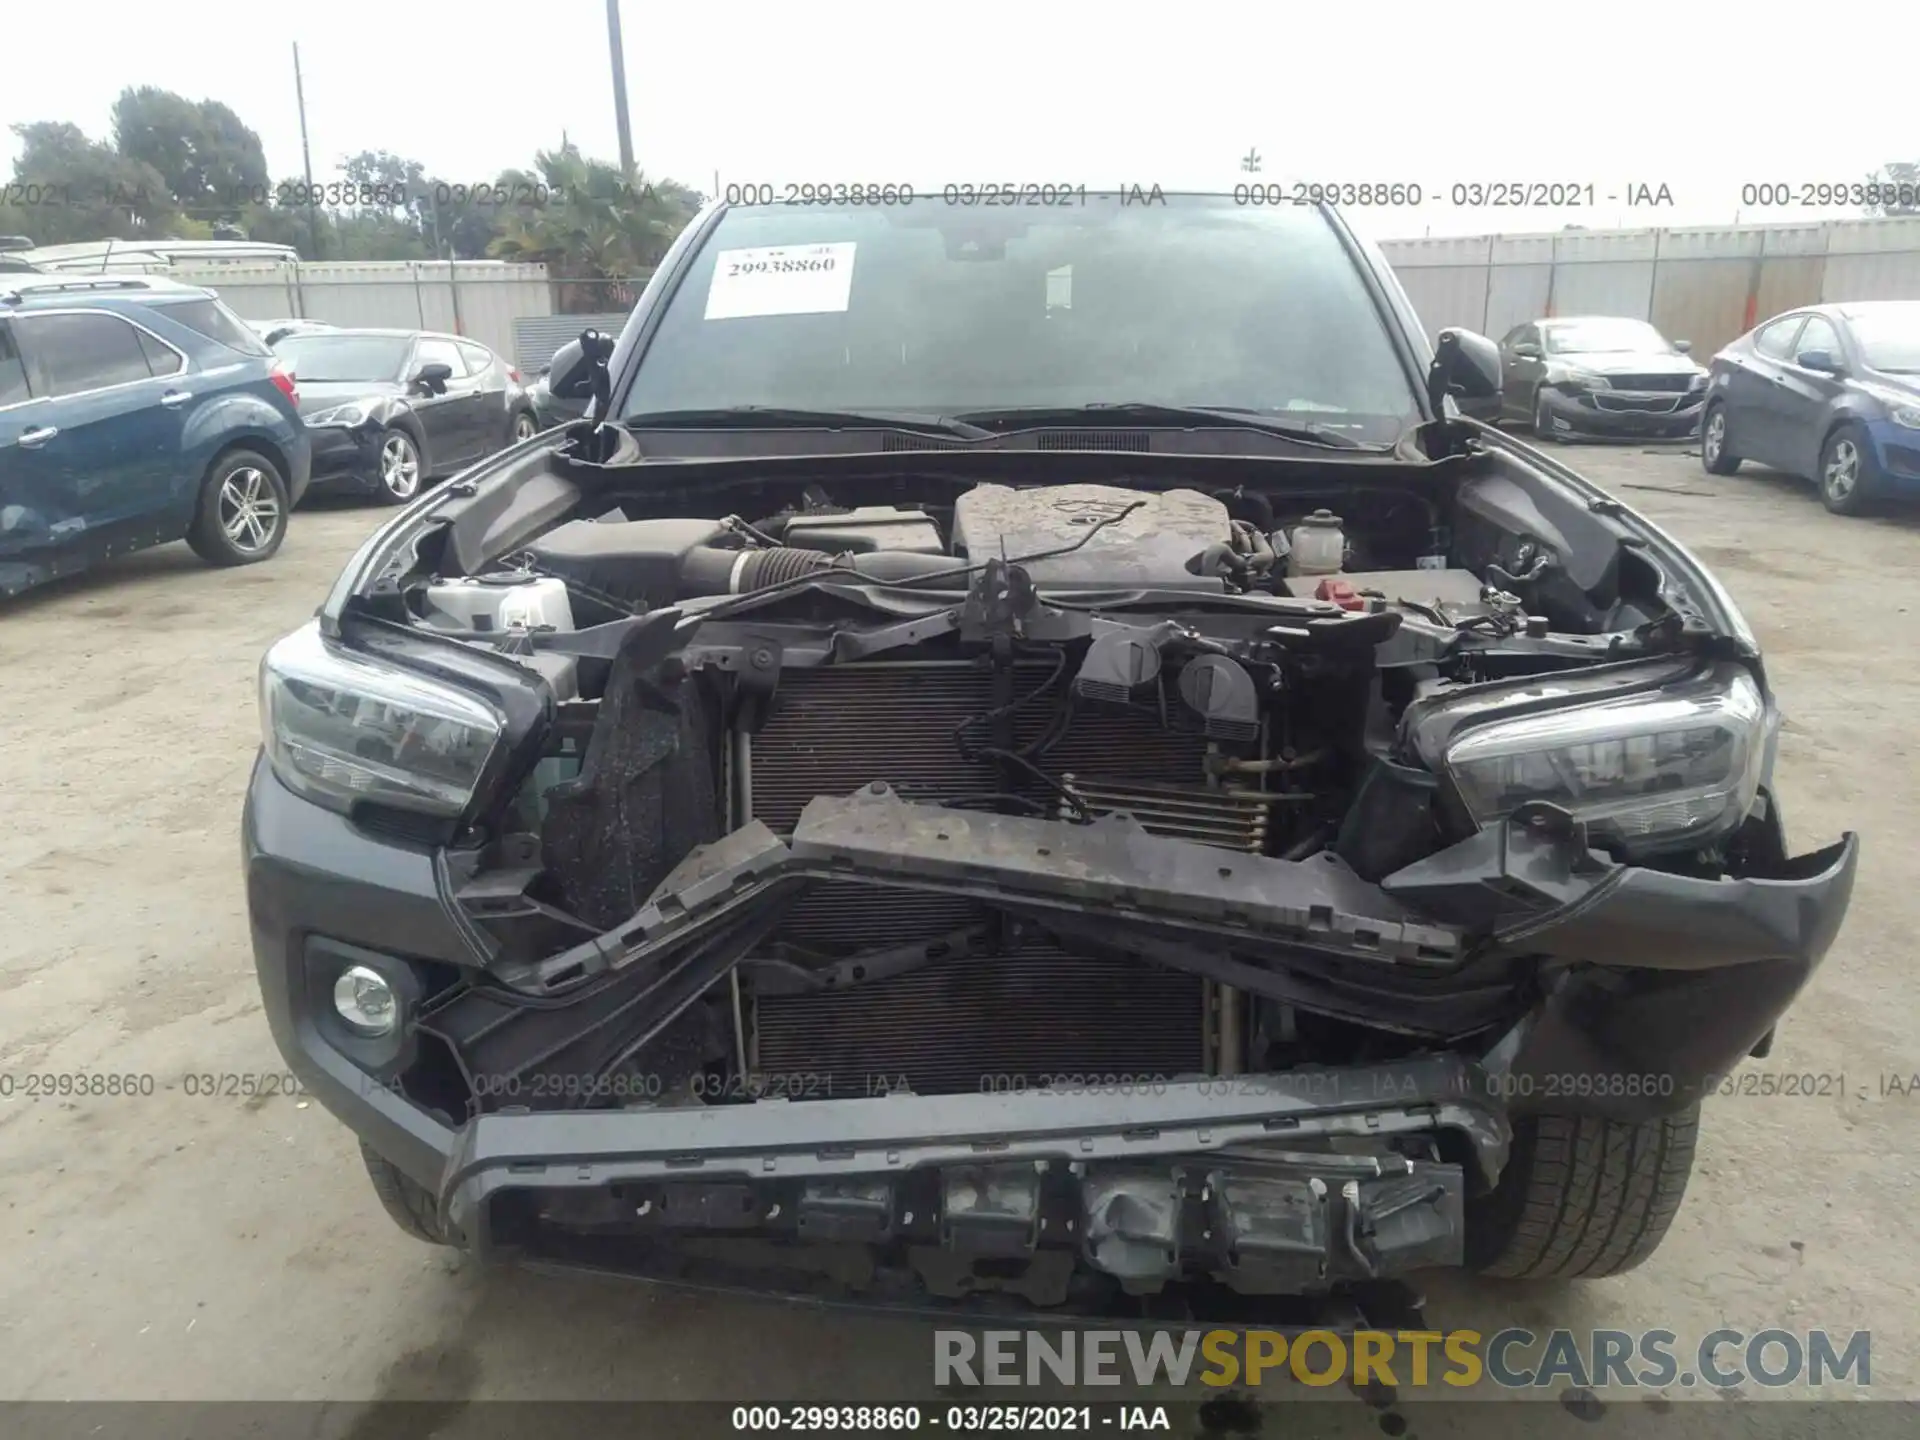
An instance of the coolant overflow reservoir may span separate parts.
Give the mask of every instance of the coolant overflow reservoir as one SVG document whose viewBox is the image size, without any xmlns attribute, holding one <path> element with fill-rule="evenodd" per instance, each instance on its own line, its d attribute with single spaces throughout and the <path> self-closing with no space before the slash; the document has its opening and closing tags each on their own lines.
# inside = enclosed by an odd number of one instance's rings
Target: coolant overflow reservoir
<svg viewBox="0 0 1920 1440">
<path fill-rule="evenodd" d="M 1336 574 L 1342 570 L 1345 544 L 1341 518 L 1322 508 L 1309 514 L 1292 531 L 1288 573 L 1296 576 Z"/>
<path fill-rule="evenodd" d="M 505 583 L 492 579 L 464 578 L 431 584 L 426 589 L 426 605 L 429 621 L 442 626 L 485 633 L 547 628 L 559 631 L 572 631 L 574 624 L 565 581 L 551 577 L 517 577 Z"/>
</svg>

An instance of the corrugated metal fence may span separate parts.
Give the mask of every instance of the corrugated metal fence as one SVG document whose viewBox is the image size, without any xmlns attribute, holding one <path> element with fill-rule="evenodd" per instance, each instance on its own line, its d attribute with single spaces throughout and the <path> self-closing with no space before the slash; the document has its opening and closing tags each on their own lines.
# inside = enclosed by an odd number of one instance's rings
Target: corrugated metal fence
<svg viewBox="0 0 1920 1440">
<path fill-rule="evenodd" d="M 522 316 L 551 314 L 555 307 L 545 265 L 442 261 L 438 262 L 364 262 L 269 264 L 175 264 L 167 273 L 187 283 L 208 286 L 244 318 L 303 317 L 338 325 L 426 329 L 467 335 L 512 358 L 514 351 L 514 321 Z"/>
<path fill-rule="evenodd" d="M 1920 299 L 1920 219 L 1894 219 L 1781 225 L 1440 238 L 1382 242 L 1381 249 L 1401 280 L 1430 336 L 1446 326 L 1462 326 L 1499 338 L 1517 324 L 1551 315 L 1603 314 L 1651 320 L 1668 337 L 1687 340 L 1704 357 L 1768 317 L 1804 304 L 1867 299 Z"/>
<path fill-rule="evenodd" d="M 1920 297 L 1920 218 L 1779 225 L 1439 238 L 1382 242 L 1381 249 L 1398 274 L 1430 335 L 1453 324 L 1499 337 L 1517 324 L 1543 316 L 1597 313 L 1649 319 L 1671 338 L 1686 339 L 1704 356 L 1774 314 L 1808 302 Z M 625 316 L 609 308 L 644 289 L 646 274 L 621 282 L 550 281 L 544 266 L 479 262 L 354 262 L 286 264 L 177 264 L 170 274 L 217 290 L 240 314 L 252 318 L 302 316 L 338 324 L 427 328 L 471 335 L 530 370 L 549 361 L 554 349 L 589 325 L 613 330 Z M 552 316 L 559 330 L 526 322 Z"/>
<path fill-rule="evenodd" d="M 510 352 L 522 374 L 532 375 L 548 364 L 559 349 L 589 328 L 617 337 L 624 326 L 630 310 L 595 314 L 558 314 L 516 317 L 513 323 L 513 340 Z"/>
</svg>

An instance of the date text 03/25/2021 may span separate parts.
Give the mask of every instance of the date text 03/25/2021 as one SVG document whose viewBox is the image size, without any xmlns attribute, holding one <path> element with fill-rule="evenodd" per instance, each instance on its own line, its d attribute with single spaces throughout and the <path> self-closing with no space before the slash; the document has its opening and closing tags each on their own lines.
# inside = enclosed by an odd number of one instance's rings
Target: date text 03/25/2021
<svg viewBox="0 0 1920 1440">
<path fill-rule="evenodd" d="M 1244 180 L 1230 191 L 1234 203 L 1244 206 L 1308 206 L 1324 203 L 1350 208 L 1447 206 L 1470 209 L 1550 208 L 1573 209 L 1610 205 L 1631 208 L 1666 208 L 1676 203 L 1670 187 L 1665 181 L 1631 181 L 1602 184 L 1592 181 L 1470 180 L 1438 185 L 1388 179 L 1310 180 Z M 1163 205 L 1183 188 L 1155 182 L 1089 183 L 1083 181 L 1025 182 L 987 181 L 949 182 L 936 190 L 889 182 L 730 182 L 719 188 L 719 197 L 729 205 L 845 207 L 935 205 L 971 208 L 1085 207 L 1090 204 Z"/>
<path fill-rule="evenodd" d="M 1106 1430 L 1170 1431 L 1175 1427 L 1167 1406 L 1128 1404 L 1037 1405 L 1038 1404 L 963 1404 L 946 1406 L 787 1404 L 733 1406 L 730 1425 L 734 1431 L 782 1434 L 836 1433 L 891 1434 L 946 1433 L 964 1436 L 986 1432 L 1085 1433 Z"/>
</svg>

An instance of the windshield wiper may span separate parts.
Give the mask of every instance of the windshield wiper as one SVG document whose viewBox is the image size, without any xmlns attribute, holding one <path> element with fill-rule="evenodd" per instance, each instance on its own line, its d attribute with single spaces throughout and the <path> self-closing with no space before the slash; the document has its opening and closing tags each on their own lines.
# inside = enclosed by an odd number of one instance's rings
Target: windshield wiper
<svg viewBox="0 0 1920 1440">
<path fill-rule="evenodd" d="M 701 428 L 885 428 L 948 436 L 970 440 L 994 438 L 996 432 L 955 419 L 921 412 L 881 410 L 826 410 L 748 405 L 650 412 L 624 417 L 620 423 L 632 429 L 697 427 Z"/>
<path fill-rule="evenodd" d="M 1382 452 L 1392 447 L 1365 443 L 1317 423 L 1279 421 L 1264 412 L 1220 406 L 1186 406 L 1147 402 L 1097 402 L 1078 407 L 1032 406 L 969 411 L 954 417 L 961 421 L 979 424 L 1016 423 L 1024 426 L 1052 425 L 1121 424 L 1204 426 L 1210 428 L 1243 428 L 1316 447 Z"/>
</svg>

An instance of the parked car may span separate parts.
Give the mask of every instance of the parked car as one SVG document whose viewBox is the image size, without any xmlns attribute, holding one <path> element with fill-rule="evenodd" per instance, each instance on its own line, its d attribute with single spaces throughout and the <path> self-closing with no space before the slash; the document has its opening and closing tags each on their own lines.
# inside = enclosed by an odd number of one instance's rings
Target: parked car
<svg viewBox="0 0 1920 1440">
<path fill-rule="evenodd" d="M 1689 341 L 1670 341 L 1646 321 L 1616 317 L 1586 316 L 1534 320 L 1514 328 L 1500 341 L 1503 376 L 1501 418 L 1526 422 L 1538 438 L 1554 440 L 1584 436 L 1678 439 L 1694 434 L 1699 425 L 1708 372 L 1689 356 Z"/>
<path fill-rule="evenodd" d="M 217 566 L 255 563 L 273 556 L 285 537 L 289 514 L 309 483 L 310 449 L 294 382 L 269 349 L 208 291 L 159 277 L 86 279 L 52 274 L 0 278 L 0 593 L 12 594 L 115 555 L 184 538 L 201 558 Z"/>
<path fill-rule="evenodd" d="M 0 273 L 42 273 L 39 267 L 27 260 L 22 252 L 32 249 L 34 244 L 29 237 L 0 235 Z"/>
<path fill-rule="evenodd" d="M 1626 502 L 1465 412 L 1498 405 L 1498 347 L 1459 329 L 1428 339 L 1385 259 L 1334 212 L 1175 194 L 1149 209 L 1089 195 L 1085 208 L 898 218 L 871 207 L 708 206 L 678 238 L 616 346 L 577 340 L 555 361 L 554 388 L 610 422 L 551 432 L 422 496 L 365 541 L 312 621 L 274 645 L 261 666 L 263 745 L 244 808 L 243 863 L 264 1012 L 290 1069 L 359 1138 L 376 1195 L 409 1234 L 477 1252 L 826 1299 L 947 1301 L 1140 1314 L 1141 1294 L 1213 1281 L 1250 1294 L 1305 1292 L 1437 1266 L 1553 1280 L 1619 1274 L 1654 1252 L 1682 1203 L 1704 1097 L 1771 1037 L 1841 926 L 1859 860 L 1856 837 L 1792 857 L 1773 792 L 1777 710 L 1750 626 L 1699 560 Z"/>
<path fill-rule="evenodd" d="M 401 330 L 340 328 L 291 334 L 276 342 L 275 350 L 301 385 L 303 416 L 314 438 L 314 491 L 364 494 L 389 504 L 400 504 L 416 496 L 424 480 L 443 475 L 534 435 L 539 428 L 517 371 L 485 345 L 458 336 Z"/>
<path fill-rule="evenodd" d="M 334 330 L 336 327 L 321 322 L 289 317 L 280 319 L 246 320 L 246 324 L 270 347 L 289 335 Z"/>
<path fill-rule="evenodd" d="M 1882 500 L 1920 495 L 1920 302 L 1884 301 L 1811 306 L 1777 317 L 1728 345 L 1712 359 L 1701 462 L 1710 473 L 1729 475 L 1747 460 L 1816 482 L 1824 506 L 1838 515 L 1858 515 Z"/>
<path fill-rule="evenodd" d="M 553 394 L 550 381 L 550 366 L 543 366 L 528 388 L 529 402 L 534 411 L 539 430 L 547 430 L 583 417 L 589 402 L 584 398 L 564 399 Z"/>
</svg>

